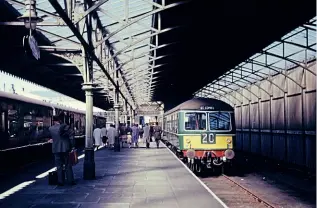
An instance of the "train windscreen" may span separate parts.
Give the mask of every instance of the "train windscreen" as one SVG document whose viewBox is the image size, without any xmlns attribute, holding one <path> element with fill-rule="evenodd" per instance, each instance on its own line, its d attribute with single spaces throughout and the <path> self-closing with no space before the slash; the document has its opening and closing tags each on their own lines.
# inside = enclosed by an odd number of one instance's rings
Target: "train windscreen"
<svg viewBox="0 0 317 208">
<path fill-rule="evenodd" d="M 231 130 L 231 124 L 230 113 L 228 112 L 213 112 L 209 113 L 209 124 L 210 130 L 222 130 L 227 131 Z"/>
<path fill-rule="evenodd" d="M 185 129 L 188 130 L 206 130 L 206 113 L 200 113 L 196 112 L 188 113 L 190 112 L 186 113 L 185 114 Z"/>
</svg>

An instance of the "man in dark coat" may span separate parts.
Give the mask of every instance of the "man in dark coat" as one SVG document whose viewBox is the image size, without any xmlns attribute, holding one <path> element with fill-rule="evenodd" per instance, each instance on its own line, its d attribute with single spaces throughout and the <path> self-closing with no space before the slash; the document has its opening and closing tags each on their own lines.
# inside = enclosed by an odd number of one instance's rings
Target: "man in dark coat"
<svg viewBox="0 0 317 208">
<path fill-rule="evenodd" d="M 161 139 L 162 130 L 161 125 L 160 127 L 157 121 L 156 124 L 153 128 L 154 135 L 157 146 L 157 148 L 159 148 L 159 144 Z"/>
<path fill-rule="evenodd" d="M 59 187 L 64 185 L 64 180 L 65 176 L 63 171 L 63 167 L 65 164 L 65 167 L 67 183 L 71 185 L 75 185 L 72 167 L 72 164 L 70 164 L 69 157 L 69 153 L 72 149 L 73 146 L 74 148 L 73 139 L 73 132 L 68 125 L 64 124 L 61 124 L 61 120 L 58 116 L 54 116 L 53 119 L 54 125 L 49 128 L 49 135 L 52 139 L 52 153 L 54 154 L 55 160 L 55 164 L 57 168 L 58 182 Z"/>
</svg>

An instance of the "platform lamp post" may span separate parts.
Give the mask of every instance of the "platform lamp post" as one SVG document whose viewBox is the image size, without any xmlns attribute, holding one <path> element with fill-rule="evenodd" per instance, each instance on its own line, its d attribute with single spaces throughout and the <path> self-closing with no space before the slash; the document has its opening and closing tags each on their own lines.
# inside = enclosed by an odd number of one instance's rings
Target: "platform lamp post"
<svg viewBox="0 0 317 208">
<path fill-rule="evenodd" d="M 131 128 L 134 123 L 134 111 L 131 105 L 130 107 L 130 127 L 131 125 Z"/>
</svg>

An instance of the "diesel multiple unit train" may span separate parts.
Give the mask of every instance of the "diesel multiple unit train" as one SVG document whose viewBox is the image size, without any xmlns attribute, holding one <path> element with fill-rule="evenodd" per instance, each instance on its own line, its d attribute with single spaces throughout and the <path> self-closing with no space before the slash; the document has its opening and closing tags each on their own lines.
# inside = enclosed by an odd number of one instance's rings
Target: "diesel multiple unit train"
<svg viewBox="0 0 317 208">
<path fill-rule="evenodd" d="M 235 155 L 234 151 L 235 133 L 234 109 L 228 104 L 219 100 L 206 98 L 194 98 L 185 102 L 166 112 L 163 119 L 163 140 L 173 151 L 173 152 L 185 162 L 191 170 L 197 173 L 205 172 L 206 169 L 221 169 L 232 162 Z"/>
<path fill-rule="evenodd" d="M 48 102 L 41 101 L 25 97 L 20 95 L 3 92 L 0 92 L 0 152 L 7 151 L 17 148 L 21 148 L 24 146 L 31 146 L 47 142 L 48 138 L 40 139 L 36 136 L 47 128 L 49 128 L 52 124 L 53 115 L 64 115 L 64 122 L 73 127 L 75 131 L 75 136 L 76 140 L 84 139 L 85 132 L 85 112 L 75 109 L 59 105 L 52 104 Z M 94 114 L 94 125 L 106 124 L 106 118 Z"/>
</svg>

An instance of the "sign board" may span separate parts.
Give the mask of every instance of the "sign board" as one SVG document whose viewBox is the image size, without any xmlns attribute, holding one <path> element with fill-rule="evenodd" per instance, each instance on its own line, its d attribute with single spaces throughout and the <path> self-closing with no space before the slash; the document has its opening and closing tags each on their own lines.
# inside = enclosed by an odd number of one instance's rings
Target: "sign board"
<svg viewBox="0 0 317 208">
<path fill-rule="evenodd" d="M 40 50 L 38 46 L 38 44 L 35 38 L 31 35 L 30 36 L 26 35 L 28 36 L 24 36 L 23 40 L 23 44 L 26 50 L 26 51 L 30 51 L 31 52 L 33 57 L 37 60 L 41 59 L 40 58 Z"/>
<path fill-rule="evenodd" d="M 160 103 L 156 102 L 147 102 L 149 103 L 144 103 L 138 106 L 138 108 L 136 110 L 136 114 L 141 116 L 157 116 L 161 115 L 161 114 L 164 109 L 163 105 L 160 101 Z"/>
<path fill-rule="evenodd" d="M 158 111 L 137 111 L 136 114 L 139 115 L 160 115 L 160 112 Z"/>
<path fill-rule="evenodd" d="M 40 50 L 38 46 L 37 42 L 33 36 L 31 36 L 33 35 L 29 36 L 29 45 L 31 49 L 33 55 L 35 59 L 39 60 L 40 58 Z"/>
</svg>

